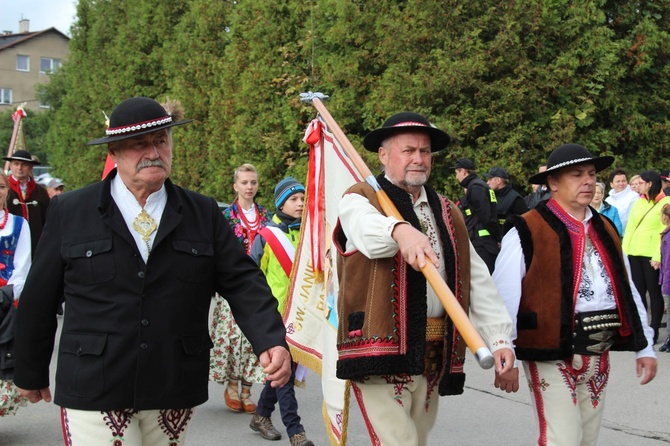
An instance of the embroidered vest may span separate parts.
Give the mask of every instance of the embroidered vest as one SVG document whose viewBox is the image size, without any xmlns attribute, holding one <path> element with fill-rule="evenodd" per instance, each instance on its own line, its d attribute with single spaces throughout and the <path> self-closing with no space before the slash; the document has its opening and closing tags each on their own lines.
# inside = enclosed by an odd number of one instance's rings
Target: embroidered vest
<svg viewBox="0 0 670 446">
<path fill-rule="evenodd" d="M 0 270 L 0 286 L 6 285 L 14 270 L 14 254 L 17 246 L 22 225 L 25 220 L 19 216 L 14 215 L 10 215 L 13 220 L 13 230 L 11 234 L 0 237 L 0 263 L 3 267 Z"/>
<path fill-rule="evenodd" d="M 418 375 L 423 374 L 425 363 L 427 308 L 426 295 L 427 282 L 424 276 L 406 264 L 399 252 L 394 257 L 370 260 L 358 251 L 345 255 L 346 237 L 338 223 L 333 234 L 334 243 L 340 254 L 337 258 L 339 289 L 337 308 L 339 317 L 337 376 L 341 379 L 362 379 L 371 375 L 405 374 Z M 442 247 L 448 285 L 467 313 L 469 306 L 469 240 L 462 214 L 453 203 L 426 187 L 429 205 L 434 215 Z M 439 378 L 438 394 L 451 395 L 462 393 L 465 379 L 463 368 L 465 356 L 465 344 L 457 333 L 451 320 L 447 316 L 444 336 L 443 361 Z M 380 176 L 378 180 L 405 220 L 420 231 L 420 224 L 413 207 L 409 194 Z M 383 213 L 374 191 L 367 183 L 360 183 L 351 187 L 348 192 L 364 195 L 376 209 Z"/>
<path fill-rule="evenodd" d="M 506 227 L 514 226 L 519 234 L 527 272 L 522 283 L 522 293 L 517 320 L 516 354 L 518 359 L 540 361 L 564 359 L 572 355 L 572 341 L 575 295 L 582 273 L 572 266 L 583 261 L 581 249 L 575 254 L 568 218 L 557 214 L 549 207 L 557 205 L 551 201 L 539 203 L 535 209 L 521 216 L 509 216 Z M 615 297 L 623 325 L 619 330 L 612 350 L 638 351 L 646 347 L 647 343 L 628 280 L 619 237 L 615 227 L 606 219 L 602 218 L 597 211 L 593 210 L 591 222 L 592 229 L 589 233 L 602 259 L 613 286 Z"/>
</svg>

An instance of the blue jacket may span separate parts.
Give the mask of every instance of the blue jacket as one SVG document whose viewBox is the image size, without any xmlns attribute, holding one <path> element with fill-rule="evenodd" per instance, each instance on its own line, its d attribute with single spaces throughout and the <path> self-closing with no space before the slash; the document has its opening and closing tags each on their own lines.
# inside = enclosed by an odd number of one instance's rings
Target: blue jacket
<svg viewBox="0 0 670 446">
<path fill-rule="evenodd" d="M 623 228 L 622 223 L 620 219 L 618 209 L 614 206 L 611 205 L 605 201 L 603 201 L 598 212 L 603 215 L 610 219 L 614 224 L 620 237 L 623 237 Z"/>
</svg>

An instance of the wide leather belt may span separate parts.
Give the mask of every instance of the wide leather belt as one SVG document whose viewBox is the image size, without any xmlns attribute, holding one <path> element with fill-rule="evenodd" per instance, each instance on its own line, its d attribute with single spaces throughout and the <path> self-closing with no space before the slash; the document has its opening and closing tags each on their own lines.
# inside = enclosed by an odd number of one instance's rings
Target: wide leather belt
<svg viewBox="0 0 670 446">
<path fill-rule="evenodd" d="M 598 355 L 604 353 L 609 350 L 614 343 L 614 338 L 622 324 L 617 309 L 610 310 L 575 313 L 573 340 L 573 351 L 576 354 L 589 355 Z"/>
<path fill-rule="evenodd" d="M 446 323 L 444 318 L 428 318 L 426 328 L 426 345 L 425 362 L 424 375 L 429 375 L 438 373 L 441 368 L 443 361 L 443 352 Z"/>
</svg>

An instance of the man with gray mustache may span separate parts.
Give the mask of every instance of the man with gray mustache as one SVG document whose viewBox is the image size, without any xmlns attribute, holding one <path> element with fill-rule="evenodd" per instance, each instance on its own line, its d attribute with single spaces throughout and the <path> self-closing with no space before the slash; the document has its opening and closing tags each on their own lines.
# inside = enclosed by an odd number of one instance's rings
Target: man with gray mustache
<svg viewBox="0 0 670 446">
<path fill-rule="evenodd" d="M 52 198 L 41 243 L 21 297 L 17 326 L 15 383 L 32 403 L 51 400 L 49 369 L 57 326 L 54 315 L 61 296 L 65 296 L 66 305 L 58 353 L 57 384 L 54 402 L 61 407 L 63 435 L 71 446 L 122 443 L 126 446 L 184 444 L 194 408 L 208 399 L 209 352 L 212 345 L 208 321 L 210 301 L 216 291 L 227 299 L 238 324 L 250 342 L 273 386 L 283 386 L 291 376 L 290 357 L 285 339 L 285 327 L 263 273 L 246 253 L 222 215 L 215 200 L 174 185 L 169 179 L 172 163 L 172 127 L 190 122 L 180 119 L 178 109 L 166 108 L 152 99 L 140 97 L 124 100 L 112 113 L 106 136 L 92 141 L 88 145 L 106 144 L 108 153 L 117 166 L 101 182 Z"/>
</svg>

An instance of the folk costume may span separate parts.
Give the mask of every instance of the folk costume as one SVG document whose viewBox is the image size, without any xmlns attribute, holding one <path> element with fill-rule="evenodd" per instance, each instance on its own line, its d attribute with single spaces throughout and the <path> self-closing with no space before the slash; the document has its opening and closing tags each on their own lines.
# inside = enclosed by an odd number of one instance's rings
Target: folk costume
<svg viewBox="0 0 670 446">
<path fill-rule="evenodd" d="M 12 380 L 14 372 L 14 348 L 15 328 L 18 302 L 31 264 L 30 231 L 23 217 L 11 214 L 4 208 L 0 213 L 0 245 L 2 249 L 0 253 L 0 417 L 16 413 L 19 408 L 27 405 L 27 399 L 21 395 Z"/>
<path fill-rule="evenodd" d="M 102 181 L 54 198 L 49 208 L 44 233 L 22 295 L 17 325 L 15 383 L 23 389 L 38 390 L 49 386 L 49 369 L 57 326 L 54 315 L 61 296 L 65 295 L 67 310 L 64 315 L 57 360 L 55 403 L 61 407 L 64 435 L 77 445 L 122 442 L 129 445 L 148 444 L 183 444 L 193 408 L 207 400 L 209 355 L 212 344 L 207 325 L 212 295 L 217 292 L 227 297 L 237 320 L 259 355 L 273 346 L 287 347 L 284 328 L 275 303 L 258 267 L 249 259 L 222 215 L 215 200 L 174 185 L 168 177 L 160 189 L 150 195 L 140 214 L 130 215 L 133 224 L 128 223 L 129 214 L 138 203 L 127 203 L 123 192 L 125 185 L 115 169 Z M 157 131 L 187 122 L 174 120 L 159 103 L 147 98 L 131 98 L 121 103 L 112 114 L 107 136 L 88 144 L 100 144 Z"/>
<path fill-rule="evenodd" d="M 11 214 L 22 216 L 28 223 L 30 227 L 31 241 L 31 253 L 34 254 L 38 242 L 40 238 L 46 217 L 46 211 L 50 201 L 48 194 L 45 188 L 36 183 L 33 177 L 29 177 L 25 184 L 21 185 L 19 181 L 11 173 L 8 177 L 9 192 L 7 198 L 7 208 Z M 41 164 L 37 161 L 33 160 L 29 152 L 23 150 L 19 150 L 9 157 L 4 157 L 4 159 L 9 161 L 16 160 L 36 165 Z"/>
<path fill-rule="evenodd" d="M 394 445 L 424 445 L 437 413 L 436 390 L 439 395 L 455 395 L 463 393 L 465 346 L 433 290 L 427 284 L 425 277 L 405 263 L 391 234 L 398 220 L 384 216 L 374 191 L 366 182 L 351 187 L 339 204 L 340 219 L 333 236 L 338 252 L 339 289 L 338 304 L 339 319 L 337 377 L 352 380 L 356 397 L 364 415 L 373 444 Z M 410 194 L 394 185 L 383 176 L 378 176 L 379 183 L 394 203 L 405 220 L 428 235 L 440 261 L 438 270 L 476 326 L 492 351 L 510 347 L 511 324 L 486 267 L 469 241 L 462 215 L 455 205 L 426 186 L 414 204 Z M 426 409 L 408 413 L 411 407 L 421 407 Z"/>
<path fill-rule="evenodd" d="M 215 305 L 210 328 L 210 334 L 214 344 L 210 357 L 210 366 L 209 379 L 222 385 L 234 384 L 239 380 L 250 389 L 252 383 L 264 383 L 265 377 L 259 359 L 255 354 L 249 341 L 239 327 L 233 315 L 229 304 L 220 294 L 214 296 Z M 259 231 L 271 221 L 272 214 L 268 210 L 255 202 L 248 212 L 242 208 L 237 199 L 233 204 L 224 210 L 223 214 L 227 222 L 233 230 L 238 240 L 244 247 L 246 253 L 248 254 Z M 227 398 L 226 404 L 234 410 L 247 412 L 241 400 L 239 410 L 235 400 Z M 256 407 L 248 402 L 245 406 L 252 412 Z M 226 388 L 226 392 L 232 392 L 232 388 L 238 385 L 231 385 Z"/>
<path fill-rule="evenodd" d="M 631 283 L 628 263 L 622 251 L 617 228 L 590 207 L 585 208 L 585 219 L 581 222 L 571 215 L 554 199 L 540 203 L 528 213 L 509 218 L 493 278 L 504 299 L 514 325 L 515 350 L 518 360 L 522 359 L 539 428 L 538 445 L 596 445 L 602 418 L 605 392 L 610 372 L 609 350 L 637 351 L 637 357 L 654 356 L 651 340 L 653 333 L 646 321 L 646 314 L 639 295 Z M 578 154 L 560 162 L 548 163 L 548 172 L 573 164 L 592 162 L 599 168 L 607 167 L 610 157 L 594 158 L 581 146 L 567 145 L 554 151 Z"/>
</svg>

